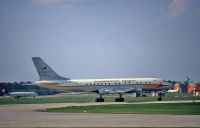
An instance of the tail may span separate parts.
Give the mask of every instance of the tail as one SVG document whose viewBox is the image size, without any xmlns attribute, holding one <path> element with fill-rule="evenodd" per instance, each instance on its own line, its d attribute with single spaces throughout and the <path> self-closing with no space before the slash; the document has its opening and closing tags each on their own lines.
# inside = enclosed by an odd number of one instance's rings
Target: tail
<svg viewBox="0 0 200 128">
<path fill-rule="evenodd" d="M 50 67 L 39 57 L 32 57 L 32 60 L 37 70 L 38 74 L 40 78 L 40 80 L 68 80 L 68 78 L 65 78 L 58 75 L 55 71 L 50 68 L 52 67 Z"/>
</svg>

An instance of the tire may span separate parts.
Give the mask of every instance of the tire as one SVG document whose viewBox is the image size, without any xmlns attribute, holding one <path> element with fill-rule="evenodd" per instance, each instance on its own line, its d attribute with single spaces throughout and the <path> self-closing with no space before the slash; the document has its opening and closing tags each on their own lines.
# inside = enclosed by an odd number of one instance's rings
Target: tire
<svg viewBox="0 0 200 128">
<path fill-rule="evenodd" d="M 124 102 L 124 98 L 120 98 L 120 102 Z"/>
<path fill-rule="evenodd" d="M 101 99 L 97 98 L 96 97 L 95 102 L 100 102 L 100 100 Z"/>
<path fill-rule="evenodd" d="M 119 98 L 117 98 L 116 97 L 115 102 L 119 102 Z"/>
<path fill-rule="evenodd" d="M 104 102 L 104 99 L 102 98 L 100 98 L 100 102 Z"/>
<path fill-rule="evenodd" d="M 104 99 L 102 98 L 97 98 L 96 97 L 95 102 L 104 102 Z"/>
</svg>

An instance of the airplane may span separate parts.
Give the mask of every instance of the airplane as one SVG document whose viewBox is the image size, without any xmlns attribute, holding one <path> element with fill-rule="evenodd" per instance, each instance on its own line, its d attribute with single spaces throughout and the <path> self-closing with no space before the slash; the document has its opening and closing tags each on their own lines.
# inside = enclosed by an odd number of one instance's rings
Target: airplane
<svg viewBox="0 0 200 128">
<path fill-rule="evenodd" d="M 169 90 L 166 92 L 173 93 L 178 92 L 180 90 L 178 88 L 173 90 Z"/>
<path fill-rule="evenodd" d="M 39 80 L 35 82 L 36 85 L 41 87 L 60 90 L 66 92 L 94 92 L 100 95 L 95 100 L 95 102 L 104 102 L 104 98 L 102 96 L 105 94 L 117 94 L 120 96 L 115 99 L 115 102 L 124 102 L 124 98 L 122 96 L 123 94 L 128 93 L 138 92 L 147 91 L 152 91 L 167 90 L 173 86 L 169 83 L 159 78 L 122 78 L 102 79 L 72 79 L 63 77 L 59 75 L 49 66 L 39 57 L 32 57 L 32 60 L 34 64 L 38 74 L 40 78 Z"/>
<path fill-rule="evenodd" d="M 35 92 L 10 92 L 9 94 L 10 96 L 15 98 L 18 99 L 21 97 L 36 97 L 38 94 Z"/>
</svg>

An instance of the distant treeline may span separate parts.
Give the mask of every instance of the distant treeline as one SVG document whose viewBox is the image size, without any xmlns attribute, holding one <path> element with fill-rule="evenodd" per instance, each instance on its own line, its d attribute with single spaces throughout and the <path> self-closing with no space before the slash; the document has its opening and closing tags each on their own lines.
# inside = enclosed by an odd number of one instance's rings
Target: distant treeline
<svg viewBox="0 0 200 128">
<path fill-rule="evenodd" d="M 60 91 L 53 89 L 48 89 L 39 87 L 33 84 L 30 83 L 32 82 L 21 82 L 19 83 L 16 82 L 12 83 L 0 83 L 0 94 L 1 96 L 8 93 L 13 92 L 35 92 L 39 95 L 52 95 L 56 94 L 61 93 Z"/>
<path fill-rule="evenodd" d="M 33 84 L 30 81 L 26 82 L 20 81 L 22 82 L 18 82 L 10 83 L 11 82 L 6 83 L 4 82 L 0 83 L 0 96 L 1 96 L 10 92 L 35 92 L 39 94 L 37 95 L 52 95 L 60 93 L 61 93 L 63 92 L 53 89 L 48 89 L 39 87 Z M 182 92 L 187 92 L 187 88 L 188 84 L 192 82 L 192 81 L 187 77 L 186 81 L 181 82 L 179 81 L 170 81 L 172 80 L 165 81 L 171 83 L 173 86 L 176 83 L 180 83 Z"/>
</svg>

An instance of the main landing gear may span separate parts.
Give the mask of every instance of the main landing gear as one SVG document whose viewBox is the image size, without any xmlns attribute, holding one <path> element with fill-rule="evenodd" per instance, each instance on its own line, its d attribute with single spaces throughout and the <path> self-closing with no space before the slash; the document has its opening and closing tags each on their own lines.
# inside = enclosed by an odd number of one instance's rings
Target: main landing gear
<svg viewBox="0 0 200 128">
<path fill-rule="evenodd" d="M 115 102 L 124 102 L 124 99 L 120 93 L 119 96 L 119 97 L 115 99 Z"/>
<path fill-rule="evenodd" d="M 96 98 L 95 101 L 96 102 L 104 102 L 104 97 L 103 99 L 101 94 L 100 93 L 100 97 Z"/>
<path fill-rule="evenodd" d="M 119 97 L 115 99 L 115 102 L 124 102 L 124 97 L 123 99 L 122 94 L 119 94 Z M 98 96 L 95 100 L 95 102 L 104 102 L 104 97 L 103 99 L 101 93 L 99 98 Z"/>
</svg>

